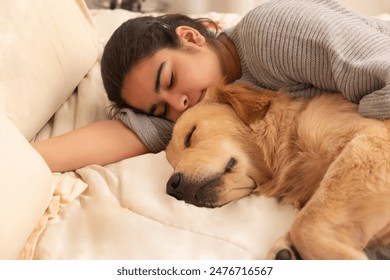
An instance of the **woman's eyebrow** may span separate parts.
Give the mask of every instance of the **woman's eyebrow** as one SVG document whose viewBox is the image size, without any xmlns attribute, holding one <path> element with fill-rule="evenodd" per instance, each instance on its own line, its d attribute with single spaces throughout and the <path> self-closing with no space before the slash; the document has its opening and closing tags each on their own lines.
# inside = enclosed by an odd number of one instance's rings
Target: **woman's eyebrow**
<svg viewBox="0 0 390 280">
<path fill-rule="evenodd" d="M 165 61 L 161 63 L 157 71 L 156 79 L 155 84 L 155 91 L 158 95 L 160 93 L 160 89 L 161 81 L 160 83 L 161 78 L 161 74 L 164 67 L 166 63 L 166 61 Z"/>
</svg>

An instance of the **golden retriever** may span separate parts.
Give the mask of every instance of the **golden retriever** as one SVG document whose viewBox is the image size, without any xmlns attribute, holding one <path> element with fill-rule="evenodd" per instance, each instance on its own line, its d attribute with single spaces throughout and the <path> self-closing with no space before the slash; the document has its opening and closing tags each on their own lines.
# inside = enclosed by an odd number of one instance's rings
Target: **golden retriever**
<svg viewBox="0 0 390 280">
<path fill-rule="evenodd" d="M 301 207 L 288 234 L 281 239 L 270 251 L 268 258 L 339 259 L 368 259 L 365 250 L 372 248 L 389 248 L 390 241 L 390 123 L 361 117 L 357 112 L 357 106 L 343 99 L 341 94 L 326 94 L 310 99 L 290 99 L 284 92 L 259 91 L 244 85 L 235 84 L 217 87 L 209 92 L 199 104 L 188 110 L 181 116 L 174 128 L 172 139 L 166 150 L 167 159 L 174 168 L 174 173 L 167 183 L 168 194 L 197 206 L 208 207 L 217 207 L 251 194 L 276 197 L 283 203 L 292 203 Z"/>
</svg>

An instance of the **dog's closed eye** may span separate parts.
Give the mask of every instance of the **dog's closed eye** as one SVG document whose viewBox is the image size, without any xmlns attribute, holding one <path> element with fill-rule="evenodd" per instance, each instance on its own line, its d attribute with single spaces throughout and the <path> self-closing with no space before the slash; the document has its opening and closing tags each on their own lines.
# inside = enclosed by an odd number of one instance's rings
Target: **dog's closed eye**
<svg viewBox="0 0 390 280">
<path fill-rule="evenodd" d="M 186 136 L 184 142 L 185 147 L 188 147 L 186 148 L 190 147 L 191 143 L 192 136 L 195 130 L 196 130 L 196 126 L 194 126 Z"/>
<path fill-rule="evenodd" d="M 225 168 L 225 173 L 229 173 L 232 172 L 233 168 L 236 166 L 237 162 L 238 161 L 234 158 L 231 158 L 227 164 Z"/>
</svg>

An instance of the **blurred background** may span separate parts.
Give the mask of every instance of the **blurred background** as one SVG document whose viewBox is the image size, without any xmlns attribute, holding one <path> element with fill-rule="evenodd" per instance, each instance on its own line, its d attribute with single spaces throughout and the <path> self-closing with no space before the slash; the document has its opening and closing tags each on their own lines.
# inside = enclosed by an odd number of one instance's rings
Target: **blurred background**
<svg viewBox="0 0 390 280">
<path fill-rule="evenodd" d="M 237 13 L 242 15 L 254 7 L 260 4 L 269 1 L 267 0 L 85 0 L 89 8 L 121 8 L 134 11 L 143 12 L 157 12 L 176 13 L 197 14 L 209 12 Z M 390 13 L 390 0 L 337 0 L 341 3 L 361 15 L 372 16 L 384 13 Z"/>
</svg>

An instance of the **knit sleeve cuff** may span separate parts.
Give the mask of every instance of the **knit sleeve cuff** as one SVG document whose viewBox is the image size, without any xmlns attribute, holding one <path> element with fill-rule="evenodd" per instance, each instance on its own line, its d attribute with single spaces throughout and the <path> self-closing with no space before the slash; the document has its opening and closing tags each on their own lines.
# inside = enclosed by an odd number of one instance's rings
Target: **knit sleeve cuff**
<svg viewBox="0 0 390 280">
<path fill-rule="evenodd" d="M 113 118 L 119 120 L 136 134 L 147 147 L 151 152 L 156 153 L 161 151 L 165 149 L 169 142 L 171 138 L 174 123 L 170 121 L 156 117 L 154 117 L 136 113 L 130 109 L 126 108 L 120 110 L 118 114 Z"/>
<path fill-rule="evenodd" d="M 384 88 L 380 90 L 376 91 L 365 96 L 360 100 L 358 110 L 361 115 L 365 117 L 377 119 L 390 119 L 390 84 Z"/>
</svg>

